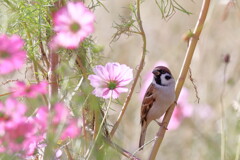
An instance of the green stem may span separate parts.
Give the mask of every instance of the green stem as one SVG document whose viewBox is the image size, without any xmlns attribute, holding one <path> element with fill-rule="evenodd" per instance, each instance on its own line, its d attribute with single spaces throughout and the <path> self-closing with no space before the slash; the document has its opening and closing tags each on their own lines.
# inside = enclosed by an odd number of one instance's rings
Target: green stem
<svg viewBox="0 0 240 160">
<path fill-rule="evenodd" d="M 91 148 L 87 158 L 85 159 L 89 160 L 92 154 L 97 141 L 98 140 L 102 130 L 102 128 L 107 117 L 109 109 L 110 109 L 111 102 L 112 100 L 112 95 L 107 106 L 107 109 L 102 121 L 99 127 L 99 129 L 97 135 L 95 139 L 92 147 Z"/>
<path fill-rule="evenodd" d="M 238 137 L 238 141 L 236 155 L 235 160 L 239 160 L 240 156 L 240 134 Z"/>
<path fill-rule="evenodd" d="M 115 124 L 114 125 L 112 131 L 111 129 L 110 137 L 112 138 L 118 127 L 126 110 L 128 105 L 130 101 L 134 90 L 138 80 L 140 76 L 141 71 L 143 70 L 144 64 L 146 53 L 147 44 L 146 37 L 143 27 L 140 12 L 140 0 L 137 0 L 137 13 L 136 17 L 137 21 L 139 27 L 143 42 L 142 53 L 142 55 L 138 70 L 134 79 L 132 86 L 128 95 L 125 102 L 124 103 L 121 111 L 119 115 Z"/>
</svg>

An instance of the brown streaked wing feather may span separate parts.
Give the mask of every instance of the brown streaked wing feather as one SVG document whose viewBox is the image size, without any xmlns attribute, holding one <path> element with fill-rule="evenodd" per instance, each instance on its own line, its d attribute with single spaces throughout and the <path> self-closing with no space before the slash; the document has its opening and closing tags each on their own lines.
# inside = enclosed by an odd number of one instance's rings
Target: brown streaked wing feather
<svg viewBox="0 0 240 160">
<path fill-rule="evenodd" d="M 143 123 L 147 121 L 147 115 L 149 111 L 152 106 L 152 105 L 155 100 L 153 97 L 153 93 L 154 85 L 152 84 L 151 83 L 147 90 L 144 97 L 141 108 L 141 120 L 140 120 L 142 127 L 143 125 Z"/>
</svg>

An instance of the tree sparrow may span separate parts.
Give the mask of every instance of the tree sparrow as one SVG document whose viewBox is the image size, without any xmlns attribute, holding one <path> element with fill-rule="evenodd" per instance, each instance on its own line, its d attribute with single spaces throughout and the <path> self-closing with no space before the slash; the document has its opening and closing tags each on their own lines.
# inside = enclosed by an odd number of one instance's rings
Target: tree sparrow
<svg viewBox="0 0 240 160">
<path fill-rule="evenodd" d="M 157 68 L 156 66 L 152 72 L 154 76 L 152 82 L 148 88 L 143 99 L 142 105 L 141 108 L 141 121 L 140 119 L 141 125 L 141 133 L 140 137 L 139 146 L 140 147 L 144 144 L 146 133 L 147 127 L 152 120 L 155 120 L 161 117 L 167 110 L 172 103 L 174 103 L 175 99 L 175 81 L 169 69 L 163 66 L 158 66 Z"/>
</svg>

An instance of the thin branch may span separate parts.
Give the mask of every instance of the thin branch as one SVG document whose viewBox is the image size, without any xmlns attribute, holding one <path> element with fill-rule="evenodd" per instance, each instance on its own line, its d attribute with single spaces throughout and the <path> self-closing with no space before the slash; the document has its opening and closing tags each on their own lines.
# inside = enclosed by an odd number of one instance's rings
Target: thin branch
<svg viewBox="0 0 240 160">
<path fill-rule="evenodd" d="M 124 104 L 120 113 L 115 124 L 114 125 L 112 131 L 111 129 L 110 137 L 114 137 L 113 136 L 117 129 L 125 112 L 130 101 L 135 87 L 140 76 L 141 71 L 143 70 L 144 64 L 146 53 L 146 37 L 142 24 L 140 12 L 140 0 L 137 0 L 137 17 L 136 15 L 138 25 L 141 33 L 141 35 L 143 42 L 142 55 L 138 70 L 134 79 L 132 86 Z"/>
<path fill-rule="evenodd" d="M 195 84 L 195 80 L 194 80 L 192 75 L 191 68 L 189 68 L 189 78 L 192 83 L 193 86 L 195 91 L 195 95 L 197 100 L 198 105 L 200 101 L 200 98 L 198 92 L 197 85 Z"/>
<path fill-rule="evenodd" d="M 111 141 L 111 140 L 105 137 L 103 137 L 103 138 L 107 144 L 108 144 L 113 148 L 115 149 L 120 153 L 126 157 L 131 160 L 141 160 L 129 152 L 119 146 Z"/>
<path fill-rule="evenodd" d="M 81 60 L 80 56 L 77 55 L 76 59 L 76 63 L 82 73 L 82 74 L 85 80 L 86 78 L 87 80 L 87 70 L 84 66 Z"/>
<path fill-rule="evenodd" d="M 39 44 L 39 45 L 41 53 L 42 53 L 42 57 L 47 67 L 48 69 L 49 67 L 49 62 L 45 51 L 43 45 L 41 38 Z"/>
<path fill-rule="evenodd" d="M 224 160 L 225 158 L 225 150 L 226 142 L 225 127 L 224 123 L 225 119 L 225 114 L 224 105 L 224 101 L 223 103 L 225 89 L 226 81 L 226 74 L 227 68 L 229 61 L 229 59 L 226 63 L 226 60 L 224 64 L 223 79 L 223 86 L 220 97 L 220 102 L 221 106 L 220 104 L 221 118 L 221 160 Z"/>
<path fill-rule="evenodd" d="M 53 51 L 51 51 L 50 56 L 50 66 L 48 75 L 49 79 L 49 97 L 50 101 L 56 94 L 57 96 L 58 90 L 58 76 L 56 72 L 56 70 L 58 63 L 58 58 L 59 60 L 58 54 Z M 51 108 L 51 103 L 49 100 L 50 104 L 49 102 L 49 108 Z"/>
<path fill-rule="evenodd" d="M 0 94 L 0 97 L 10 95 L 15 92 L 7 92 L 9 93 Z"/>
<path fill-rule="evenodd" d="M 68 157 L 68 160 L 74 160 L 72 156 L 68 147 L 68 145 L 66 145 L 65 148 L 66 153 Z"/>
<path fill-rule="evenodd" d="M 193 54 L 203 27 L 207 15 L 210 2 L 210 0 L 204 0 L 203 3 L 200 13 L 199 18 L 197 22 L 193 33 L 195 35 L 190 39 L 190 43 L 187 50 L 183 65 L 181 69 L 180 73 L 175 90 L 176 96 L 176 102 L 178 98 L 181 90 L 185 81 L 191 62 Z M 156 136 L 158 137 L 155 142 L 153 146 L 152 150 L 149 157 L 149 160 L 153 160 L 155 159 L 160 146 L 162 142 L 166 131 L 164 127 L 160 127 L 160 128 Z M 162 123 L 168 125 L 174 109 L 175 108 L 175 104 L 172 104 L 168 110 L 167 111 L 165 115 Z"/>
</svg>

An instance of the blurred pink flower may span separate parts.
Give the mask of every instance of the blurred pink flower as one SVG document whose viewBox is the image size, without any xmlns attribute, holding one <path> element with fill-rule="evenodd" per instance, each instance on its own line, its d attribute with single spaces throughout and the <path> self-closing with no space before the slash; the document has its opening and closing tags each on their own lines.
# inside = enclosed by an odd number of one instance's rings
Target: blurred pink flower
<svg viewBox="0 0 240 160">
<path fill-rule="evenodd" d="M 93 70 L 95 74 L 96 75 L 89 75 L 88 79 L 90 80 L 90 84 L 95 88 L 93 92 L 93 94 L 99 97 L 106 99 L 111 97 L 115 99 L 118 98 L 120 93 L 127 92 L 129 88 L 123 87 L 128 84 L 132 81 L 133 77 L 132 69 L 131 69 L 127 66 L 125 64 L 113 63 L 108 63 L 104 66 L 100 65 L 96 66 Z"/>
<path fill-rule="evenodd" d="M 64 140 L 66 140 L 68 138 L 74 138 L 81 134 L 81 128 L 78 127 L 77 122 L 78 121 L 73 120 L 71 121 L 70 121 L 68 125 L 63 131 L 61 135 L 61 139 Z"/>
<path fill-rule="evenodd" d="M 13 96 L 16 97 L 25 96 L 30 98 L 34 98 L 38 96 L 40 94 L 46 94 L 47 92 L 47 87 L 48 83 L 45 81 L 43 81 L 37 84 L 26 85 L 24 82 L 19 81 L 17 82 L 16 83 L 16 87 L 12 89 L 13 93 Z"/>
<path fill-rule="evenodd" d="M 24 155 L 28 155 L 33 154 L 34 148 L 33 149 L 33 144 L 37 144 L 38 143 L 37 139 L 40 139 L 35 135 L 37 130 L 36 130 L 34 121 L 29 121 L 27 117 L 25 116 L 26 110 L 26 106 L 23 104 L 12 98 L 8 98 L 5 103 L 6 104 L 0 103 L 0 143 L 1 141 L 0 148 L 0 152 L 5 152 L 11 154 L 15 152 L 19 152 Z"/>
<path fill-rule="evenodd" d="M 4 104 L 0 102 L 0 123 L 1 129 L 7 125 L 7 126 L 11 126 L 15 123 L 22 119 L 24 116 L 26 112 L 26 106 L 24 104 L 20 103 L 16 100 L 12 98 L 8 98 Z M 0 132 L 0 136 L 3 131 L 2 129 Z"/>
<path fill-rule="evenodd" d="M 55 33 L 56 31 L 56 35 L 53 39 L 51 45 L 54 47 L 58 46 L 63 47 L 70 49 L 74 49 L 78 47 L 80 42 L 84 40 L 86 37 L 92 33 L 94 29 L 93 25 L 95 17 L 93 13 L 87 8 L 85 7 L 83 3 L 79 2 L 68 2 L 67 6 L 66 6 L 62 8 L 54 14 L 53 18 L 54 28 Z"/>
<path fill-rule="evenodd" d="M 140 92 L 140 97 L 142 101 L 143 99 L 143 98 L 147 89 L 152 82 L 153 78 L 152 70 L 148 71 L 150 72 L 147 72 L 143 78 L 143 84 L 142 84 Z M 163 61 L 159 61 L 153 65 L 152 69 L 156 67 L 157 66 L 164 66 L 168 67 L 168 64 L 165 62 Z"/>
<path fill-rule="evenodd" d="M 67 107 L 60 103 L 57 103 L 54 107 L 54 113 L 53 124 L 65 123 L 67 119 L 70 114 L 68 113 L 70 113 Z"/>
<path fill-rule="evenodd" d="M 177 129 L 180 125 L 182 121 L 184 118 L 191 117 L 193 113 L 193 107 L 188 101 L 189 94 L 187 89 L 186 88 L 182 88 L 177 104 L 177 106 L 175 108 L 169 124 L 168 129 L 172 130 Z"/>
<path fill-rule="evenodd" d="M 38 128 L 40 132 L 45 133 L 47 130 L 48 125 L 53 125 L 53 128 L 57 128 L 60 124 L 64 126 L 62 132 L 60 136 L 61 139 L 64 140 L 67 138 L 74 138 L 79 135 L 81 134 L 81 127 L 78 127 L 76 119 L 70 117 L 70 113 L 67 107 L 60 103 L 57 103 L 54 107 L 52 111 L 53 111 L 52 123 L 49 123 L 49 113 L 50 113 L 47 107 L 40 107 L 37 112 L 36 117 L 36 121 L 38 124 Z"/>
<path fill-rule="evenodd" d="M 48 118 L 49 111 L 47 107 L 45 106 L 38 108 L 35 119 L 38 129 L 43 133 L 46 132 L 48 124 L 48 120 L 49 116 Z"/>
<path fill-rule="evenodd" d="M 7 74 L 22 67 L 25 62 L 26 56 L 26 52 L 23 50 L 24 42 L 19 36 L 15 35 L 9 37 L 6 35 L 0 35 L 0 74 Z"/>
<path fill-rule="evenodd" d="M 34 152 L 29 152 L 29 147 L 31 143 L 36 141 L 35 132 L 34 127 L 35 127 L 34 123 L 30 123 L 24 118 L 22 118 L 22 119 L 10 126 L 6 126 L 5 129 L 6 133 L 3 138 L 4 142 L 6 142 L 6 145 L 8 149 L 11 152 L 17 152 L 21 151 L 21 152 L 25 151 L 27 154 L 31 154 Z"/>
</svg>

